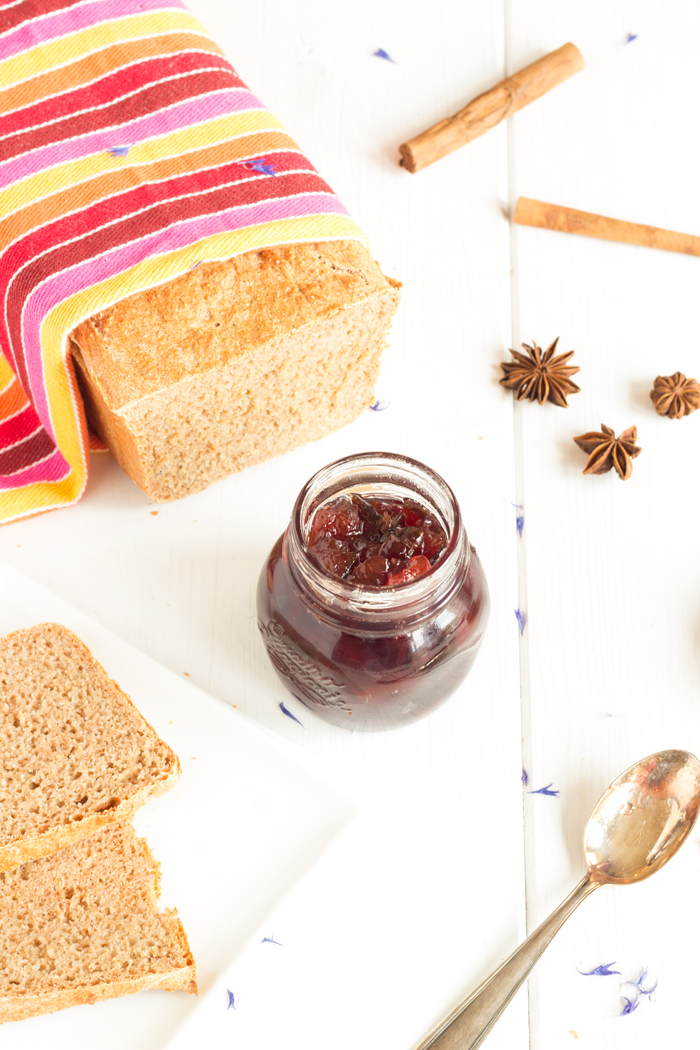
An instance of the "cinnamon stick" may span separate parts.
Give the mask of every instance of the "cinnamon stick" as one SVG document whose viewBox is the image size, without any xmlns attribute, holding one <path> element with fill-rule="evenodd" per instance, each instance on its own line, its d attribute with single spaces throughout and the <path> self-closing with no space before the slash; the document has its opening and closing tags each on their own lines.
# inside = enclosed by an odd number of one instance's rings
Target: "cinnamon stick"
<svg viewBox="0 0 700 1050">
<path fill-rule="evenodd" d="M 413 174 L 483 134 L 497 124 L 564 81 L 584 67 L 583 56 L 573 44 L 568 43 L 511 76 L 476 98 L 456 114 L 441 121 L 426 131 L 399 146 L 401 157 L 400 164 Z"/>
<path fill-rule="evenodd" d="M 515 224 L 532 226 L 591 237 L 692 255 L 700 257 L 700 237 L 616 219 L 557 205 L 520 197 L 516 204 L 514 219 Z"/>
</svg>

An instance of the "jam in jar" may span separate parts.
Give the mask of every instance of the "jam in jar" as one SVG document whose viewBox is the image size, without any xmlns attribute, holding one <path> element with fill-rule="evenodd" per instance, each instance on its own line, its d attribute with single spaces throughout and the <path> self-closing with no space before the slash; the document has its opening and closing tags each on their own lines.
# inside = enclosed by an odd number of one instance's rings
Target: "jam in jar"
<svg viewBox="0 0 700 1050">
<path fill-rule="evenodd" d="M 319 471 L 297 497 L 288 529 L 277 541 L 261 574 L 258 589 L 258 624 L 271 661 L 285 687 L 314 713 L 341 727 L 363 730 L 391 729 L 419 720 L 447 699 L 461 683 L 475 660 L 487 622 L 489 607 L 488 587 L 476 552 L 468 543 L 457 501 L 445 481 L 428 467 L 407 457 L 386 453 L 370 453 L 344 458 Z"/>
<path fill-rule="evenodd" d="M 357 585 L 395 586 L 407 583 L 428 571 L 436 562 L 447 545 L 447 536 L 441 524 L 428 508 L 414 500 L 405 498 L 389 499 L 353 493 L 338 497 L 320 507 L 314 514 L 308 531 L 307 549 L 318 565 L 331 575 Z"/>
</svg>

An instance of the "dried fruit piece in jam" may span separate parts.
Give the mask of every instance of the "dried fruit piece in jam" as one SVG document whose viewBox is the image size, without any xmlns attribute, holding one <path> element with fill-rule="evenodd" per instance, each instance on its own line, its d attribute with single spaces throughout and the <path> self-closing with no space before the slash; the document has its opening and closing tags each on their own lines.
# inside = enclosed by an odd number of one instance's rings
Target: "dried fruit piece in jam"
<svg viewBox="0 0 700 1050">
<path fill-rule="evenodd" d="M 409 582 L 428 571 L 431 566 L 429 560 L 423 555 L 419 555 L 411 558 L 406 566 L 394 572 L 390 573 L 387 581 L 387 585 L 392 586 Z"/>
<path fill-rule="evenodd" d="M 322 568 L 331 575 L 360 586 L 396 586 L 408 583 L 427 572 L 438 560 L 447 545 L 446 532 L 434 513 L 417 501 L 410 499 L 402 500 L 352 494 L 342 496 L 319 508 L 312 519 L 308 539 L 308 550 Z"/>
</svg>

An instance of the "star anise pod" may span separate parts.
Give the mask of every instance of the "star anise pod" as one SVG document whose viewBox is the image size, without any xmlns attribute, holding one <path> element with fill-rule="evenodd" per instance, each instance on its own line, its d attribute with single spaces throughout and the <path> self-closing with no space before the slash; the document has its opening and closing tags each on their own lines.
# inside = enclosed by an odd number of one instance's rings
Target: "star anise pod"
<svg viewBox="0 0 700 1050">
<path fill-rule="evenodd" d="M 573 439 L 582 450 L 590 455 L 583 474 L 602 474 L 614 467 L 620 478 L 625 481 L 631 476 L 632 470 L 631 460 L 640 454 L 641 448 L 635 444 L 637 437 L 637 427 L 633 426 L 623 431 L 617 439 L 613 430 L 605 425 L 601 425 L 602 432 L 589 432 Z"/>
<path fill-rule="evenodd" d="M 650 397 L 654 404 L 656 411 L 659 415 L 666 415 L 671 418 L 678 419 L 690 414 L 700 407 L 700 384 L 694 379 L 687 379 L 683 373 L 677 372 L 670 376 L 657 376 L 654 382 L 654 389 L 650 392 Z"/>
<path fill-rule="evenodd" d="M 500 363 L 505 376 L 500 381 L 506 388 L 514 390 L 516 399 L 520 400 L 529 399 L 532 403 L 536 398 L 540 405 L 547 400 L 561 407 L 567 407 L 567 394 L 579 392 L 580 388 L 568 378 L 580 370 L 577 366 L 567 366 L 566 362 L 573 356 L 574 351 L 554 357 L 559 337 L 544 351 L 533 341 L 533 346 L 523 343 L 522 348 L 527 351 L 527 356 L 511 349 L 514 361 Z"/>
</svg>

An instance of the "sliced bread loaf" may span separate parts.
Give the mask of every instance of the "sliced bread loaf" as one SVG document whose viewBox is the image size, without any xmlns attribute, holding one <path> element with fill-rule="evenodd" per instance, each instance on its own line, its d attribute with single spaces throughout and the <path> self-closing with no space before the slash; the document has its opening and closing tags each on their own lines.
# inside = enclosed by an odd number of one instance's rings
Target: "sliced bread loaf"
<svg viewBox="0 0 700 1050">
<path fill-rule="evenodd" d="M 152 988 L 197 993 L 195 966 L 184 931 L 175 911 L 158 912 L 159 867 L 144 841 L 136 836 L 131 825 L 116 824 L 52 855 L 0 875 L 0 1022 L 25 1018 Z"/>
<path fill-rule="evenodd" d="M 0 638 L 0 871 L 8 871 L 25 862 L 48 855 L 116 821 L 128 820 L 143 803 L 166 792 L 177 780 L 180 770 L 177 758 L 74 634 L 59 624 L 41 624 Z"/>
</svg>

